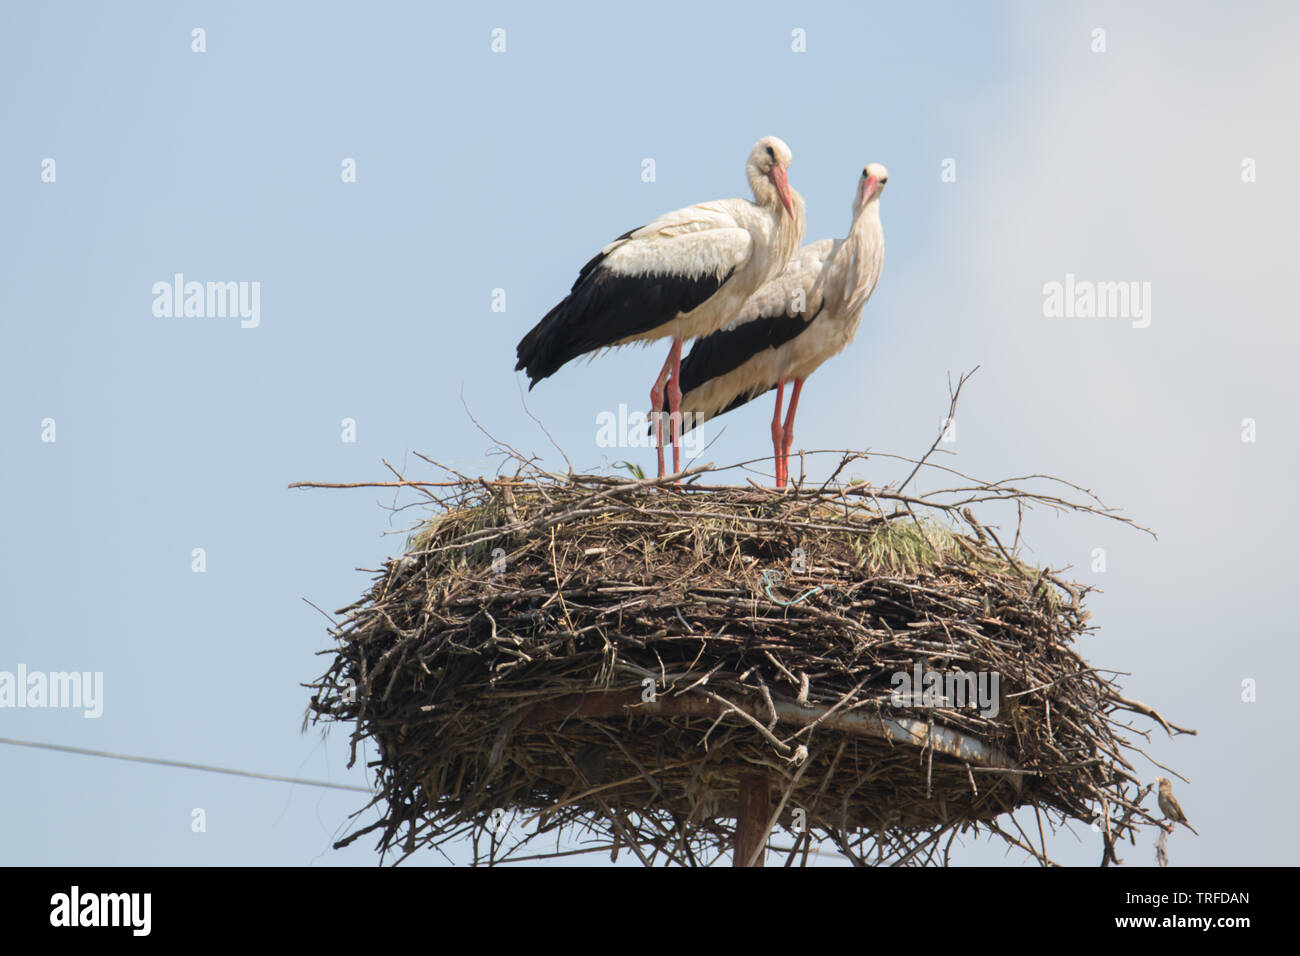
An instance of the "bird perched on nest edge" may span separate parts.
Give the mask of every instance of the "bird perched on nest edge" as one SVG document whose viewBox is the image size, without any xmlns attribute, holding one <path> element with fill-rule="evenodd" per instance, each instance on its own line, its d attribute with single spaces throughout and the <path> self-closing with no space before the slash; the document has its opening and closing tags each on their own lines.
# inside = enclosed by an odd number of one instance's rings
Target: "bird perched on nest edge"
<svg viewBox="0 0 1300 956">
<path fill-rule="evenodd" d="M 1176 823 L 1181 823 L 1195 834 L 1199 836 L 1197 832 L 1188 822 L 1177 800 L 1173 795 L 1171 782 L 1168 778 L 1159 777 L 1156 781 L 1159 787 L 1157 798 L 1158 805 L 1166 818 Z"/>
</svg>

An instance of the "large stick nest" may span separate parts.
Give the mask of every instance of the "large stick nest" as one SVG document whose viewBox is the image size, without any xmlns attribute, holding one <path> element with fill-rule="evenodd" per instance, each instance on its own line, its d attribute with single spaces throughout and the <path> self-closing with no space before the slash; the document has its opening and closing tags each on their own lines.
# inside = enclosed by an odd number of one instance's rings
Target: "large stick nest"
<svg viewBox="0 0 1300 956">
<path fill-rule="evenodd" d="M 793 862 L 829 845 L 856 863 L 944 862 L 956 834 L 982 828 L 1048 863 L 1042 822 L 1084 821 L 1102 832 L 1102 862 L 1115 861 L 1114 844 L 1155 821 L 1145 813 L 1124 711 L 1141 713 L 1180 733 L 1080 657 L 1076 644 L 1089 629 L 1084 588 L 1025 562 L 972 514 L 968 503 L 997 500 L 1099 511 L 998 484 L 925 497 L 849 483 L 773 491 L 753 486 L 706 486 L 586 475 L 552 475 L 527 466 L 514 476 L 419 485 L 437 510 L 336 627 L 332 666 L 312 687 L 312 717 L 352 724 L 352 760 L 366 740 L 374 745 L 378 819 L 337 844 L 377 829 L 381 851 L 399 855 L 469 837 L 476 861 L 520 860 L 539 835 L 554 833 L 553 853 L 575 852 L 560 836 L 581 837 L 579 848 L 632 852 L 644 862 L 711 863 L 733 847 L 740 780 L 763 774 L 773 790 L 771 820 Z M 948 683 L 937 696 L 895 698 L 901 675 L 915 676 L 984 674 L 984 685 Z M 1027 833 L 1007 811 L 1033 807 L 1039 827 Z M 976 698 L 996 674 L 996 701 Z M 943 694 L 970 689 L 966 701 Z"/>
</svg>

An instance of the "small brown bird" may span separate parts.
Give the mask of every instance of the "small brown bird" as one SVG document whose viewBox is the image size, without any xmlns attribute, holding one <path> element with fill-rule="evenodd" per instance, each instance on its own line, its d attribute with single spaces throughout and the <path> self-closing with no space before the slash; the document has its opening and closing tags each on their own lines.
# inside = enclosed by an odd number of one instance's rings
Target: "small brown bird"
<svg viewBox="0 0 1300 956">
<path fill-rule="evenodd" d="M 1188 822 L 1179 804 L 1173 795 L 1171 782 L 1168 778 L 1159 777 L 1156 782 L 1159 786 L 1157 799 L 1159 807 L 1166 818 L 1176 823 L 1182 823 L 1196 835 L 1200 836 Z"/>
</svg>

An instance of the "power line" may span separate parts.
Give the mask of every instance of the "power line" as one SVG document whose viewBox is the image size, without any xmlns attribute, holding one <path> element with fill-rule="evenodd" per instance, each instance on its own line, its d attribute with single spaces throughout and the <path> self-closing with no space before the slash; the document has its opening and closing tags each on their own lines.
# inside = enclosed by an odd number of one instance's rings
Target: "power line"
<svg viewBox="0 0 1300 956">
<path fill-rule="evenodd" d="M 126 755 L 84 748 L 0 737 L 0 744 L 47 750 L 165 766 L 265 780 L 291 783 L 317 787 L 371 793 L 369 788 L 358 786 L 253 772 L 193 763 L 133 755 Z"/>
</svg>

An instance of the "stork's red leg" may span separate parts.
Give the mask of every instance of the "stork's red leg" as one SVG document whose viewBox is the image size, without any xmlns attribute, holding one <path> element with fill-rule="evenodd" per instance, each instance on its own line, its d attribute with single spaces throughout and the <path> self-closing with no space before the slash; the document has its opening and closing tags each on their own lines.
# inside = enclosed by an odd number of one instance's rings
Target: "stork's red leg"
<svg viewBox="0 0 1300 956">
<path fill-rule="evenodd" d="M 799 398 L 803 384 L 803 379 L 797 379 L 792 390 L 783 432 L 782 447 L 782 474 L 788 481 L 789 471 L 789 453 L 791 449 L 793 440 L 793 425 Z"/>
<path fill-rule="evenodd" d="M 783 431 L 781 419 L 781 414 L 784 392 L 785 378 L 781 377 L 777 384 L 774 414 L 771 426 L 771 432 L 774 450 L 774 459 L 776 475 L 776 487 L 780 488 L 784 486 L 784 478 L 782 470 L 782 451 Z"/>
<path fill-rule="evenodd" d="M 681 353 L 683 342 L 680 337 L 675 337 L 669 360 L 673 365 L 672 375 L 667 386 L 672 438 L 673 474 L 679 474 L 681 470 L 679 443 L 680 445 L 682 424 L 680 409 L 682 394 L 680 387 L 680 373 Z"/>
<path fill-rule="evenodd" d="M 651 395 L 651 405 L 654 431 L 658 462 L 658 477 L 663 477 L 665 473 L 662 440 L 663 436 L 662 429 L 664 393 L 664 385 L 674 370 L 674 350 L 680 358 L 680 343 L 675 338 L 674 346 L 664 364 L 652 388 Z"/>
</svg>

